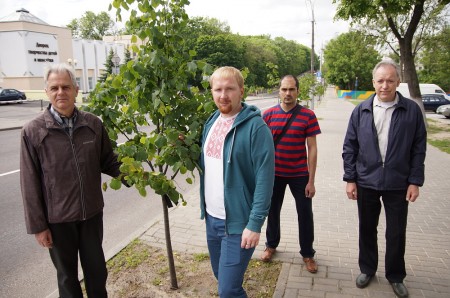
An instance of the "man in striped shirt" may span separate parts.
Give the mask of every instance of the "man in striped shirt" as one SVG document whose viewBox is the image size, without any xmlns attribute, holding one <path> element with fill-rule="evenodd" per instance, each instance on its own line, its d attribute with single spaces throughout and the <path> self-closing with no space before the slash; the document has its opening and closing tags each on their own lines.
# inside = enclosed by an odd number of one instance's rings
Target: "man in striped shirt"
<svg viewBox="0 0 450 298">
<path fill-rule="evenodd" d="M 299 84 L 296 76 L 288 75 L 282 78 L 279 91 L 280 103 L 264 112 L 263 118 L 271 130 L 274 140 L 281 134 L 290 117 L 295 117 L 275 147 L 275 179 L 266 232 L 266 247 L 260 259 L 267 262 L 271 260 L 280 241 L 281 232 L 280 227 L 280 214 L 284 198 L 286 187 L 288 185 L 295 199 L 298 218 L 300 251 L 307 270 L 312 273 L 317 273 L 318 267 L 314 258 L 315 252 L 313 247 L 314 235 L 314 227 L 312 207 L 312 199 L 315 194 L 315 187 L 314 183 L 317 161 L 317 148 L 316 135 L 321 133 L 317 119 L 313 111 L 299 105 L 297 101 L 299 90 Z M 294 110 L 298 111 L 293 115 Z"/>
</svg>

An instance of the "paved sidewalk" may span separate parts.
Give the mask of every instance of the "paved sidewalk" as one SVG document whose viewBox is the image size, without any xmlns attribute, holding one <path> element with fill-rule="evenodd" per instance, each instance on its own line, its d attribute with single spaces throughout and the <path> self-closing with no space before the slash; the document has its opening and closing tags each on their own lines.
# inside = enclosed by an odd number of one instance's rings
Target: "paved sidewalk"
<svg viewBox="0 0 450 298">
<path fill-rule="evenodd" d="M 358 255 L 358 223 L 356 203 L 347 199 L 345 192 L 345 184 L 342 180 L 342 144 L 349 116 L 354 107 L 351 103 L 336 98 L 331 88 L 321 103 L 314 106 L 322 131 L 318 138 L 319 155 L 316 182 L 317 193 L 314 202 L 316 258 L 320 269 L 315 275 L 306 271 L 299 253 L 297 220 L 294 201 L 290 192 L 286 192 L 287 196 L 282 211 L 282 235 L 275 259 L 284 262 L 274 296 L 275 297 L 396 297 L 384 276 L 384 233 L 385 223 L 384 214 L 380 217 L 379 238 L 380 263 L 377 276 L 366 289 L 357 289 L 354 282 L 359 272 L 357 261 Z M 410 293 L 410 297 L 450 297 L 450 182 L 450 156 L 429 145 L 426 163 L 426 184 L 421 190 L 421 195 L 415 203 L 410 203 L 406 253 L 407 276 L 405 281 Z M 207 252 L 204 222 L 199 219 L 199 196 L 198 185 L 185 195 L 187 206 L 177 207 L 170 211 L 171 234 L 173 249 L 177 251 L 196 252 Z M 165 247 L 163 220 L 161 216 L 140 238 L 156 246 Z M 254 254 L 254 258 L 258 258 L 264 247 L 265 234 L 262 233 L 261 241 Z"/>
</svg>

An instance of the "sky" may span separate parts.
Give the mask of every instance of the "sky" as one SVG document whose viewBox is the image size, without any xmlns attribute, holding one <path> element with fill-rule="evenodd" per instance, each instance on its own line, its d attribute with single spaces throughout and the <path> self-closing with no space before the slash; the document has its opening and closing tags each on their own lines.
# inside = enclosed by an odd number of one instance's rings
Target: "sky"
<svg viewBox="0 0 450 298">
<path fill-rule="evenodd" d="M 185 7 L 186 11 L 190 17 L 197 16 L 215 18 L 229 25 L 232 33 L 243 35 L 269 35 L 273 38 L 278 37 L 283 37 L 288 40 L 293 40 L 309 47 L 312 45 L 312 11 L 314 11 L 315 26 L 314 31 L 314 45 L 316 53 L 320 52 L 320 48 L 324 47 L 328 41 L 349 30 L 349 24 L 344 21 L 333 21 L 337 5 L 332 4 L 333 0 L 190 0 L 190 5 Z M 51 25 L 58 26 L 66 26 L 73 18 L 79 18 L 88 10 L 97 13 L 107 11 L 115 21 L 115 11 L 108 12 L 108 7 L 113 0 L 0 0 L 0 18 L 10 14 L 19 9 L 24 8 L 37 17 Z M 127 15 L 123 14 L 121 18 L 125 19 Z M 124 27 L 122 24 L 118 24 L 118 28 Z"/>
</svg>

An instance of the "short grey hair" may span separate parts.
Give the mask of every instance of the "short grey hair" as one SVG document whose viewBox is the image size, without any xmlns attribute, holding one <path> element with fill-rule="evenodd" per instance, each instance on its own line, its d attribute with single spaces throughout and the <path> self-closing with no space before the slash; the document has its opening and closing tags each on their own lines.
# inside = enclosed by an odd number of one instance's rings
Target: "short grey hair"
<svg viewBox="0 0 450 298">
<path fill-rule="evenodd" d="M 65 72 L 69 74 L 70 77 L 74 87 L 77 87 L 77 84 L 75 72 L 73 68 L 67 64 L 63 63 L 58 63 L 60 64 L 53 64 L 46 67 L 44 71 L 44 81 L 46 88 L 47 86 L 49 76 L 53 73 L 60 74 Z"/>
<path fill-rule="evenodd" d="M 383 60 L 378 63 L 377 63 L 372 72 L 372 76 L 374 79 L 376 71 L 381 67 L 386 66 L 390 66 L 395 68 L 396 72 L 398 78 L 400 78 L 400 68 L 396 62 L 391 59 L 387 59 Z"/>
</svg>

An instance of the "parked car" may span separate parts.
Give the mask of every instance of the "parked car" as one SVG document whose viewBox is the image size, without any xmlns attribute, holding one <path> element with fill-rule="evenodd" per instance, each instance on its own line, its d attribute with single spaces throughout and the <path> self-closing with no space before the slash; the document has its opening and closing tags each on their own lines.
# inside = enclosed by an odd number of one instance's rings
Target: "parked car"
<svg viewBox="0 0 450 298">
<path fill-rule="evenodd" d="M 443 94 L 446 99 L 450 100 L 449 96 L 445 94 L 444 90 L 442 88 L 435 84 L 419 84 L 419 88 L 422 95 L 425 94 Z M 407 83 L 400 83 L 396 90 L 398 91 L 404 96 L 408 98 L 411 98 L 409 91 L 409 88 Z"/>
<path fill-rule="evenodd" d="M 22 103 L 25 99 L 26 101 L 26 95 L 25 93 L 15 89 L 1 89 L 0 87 L 0 103 Z"/>
<path fill-rule="evenodd" d="M 436 113 L 444 115 L 446 118 L 450 118 L 450 104 L 446 104 L 448 105 L 442 105 L 437 108 Z"/>
<path fill-rule="evenodd" d="M 437 112 L 436 111 L 439 106 L 450 104 L 450 100 L 447 100 L 444 94 L 437 94 L 433 93 L 435 94 L 422 94 L 422 99 L 425 110 Z"/>
</svg>

